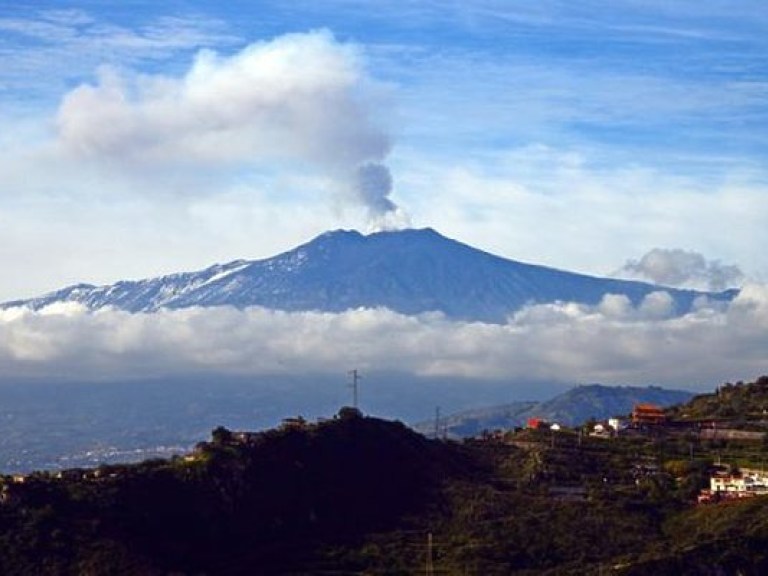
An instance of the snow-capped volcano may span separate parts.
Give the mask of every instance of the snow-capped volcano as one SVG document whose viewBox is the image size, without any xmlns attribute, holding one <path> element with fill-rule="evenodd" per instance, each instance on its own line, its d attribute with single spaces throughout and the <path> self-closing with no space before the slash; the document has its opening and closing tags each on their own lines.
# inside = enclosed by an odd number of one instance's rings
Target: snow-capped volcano
<svg viewBox="0 0 768 576">
<path fill-rule="evenodd" d="M 593 277 L 501 258 L 447 238 L 429 228 L 379 232 L 365 236 L 355 231 L 328 232 L 301 246 L 271 258 L 256 261 L 240 260 L 194 272 L 182 273 L 138 281 L 122 281 L 109 286 L 76 285 L 36 298 L 5 303 L 4 308 L 23 305 L 36 309 L 58 302 L 76 301 L 94 309 L 110 306 L 132 312 L 143 312 L 199 306 L 260 306 L 275 310 L 340 312 L 349 309 L 383 307 L 405 314 L 438 311 L 453 319 L 500 322 L 526 304 L 562 301 L 596 304 L 607 294 L 626 295 L 636 306 L 651 292 L 663 290 L 672 297 L 675 313 L 686 313 L 699 295 L 726 302 L 736 296 L 737 290 L 709 293 L 660 287 L 645 283 Z"/>
</svg>

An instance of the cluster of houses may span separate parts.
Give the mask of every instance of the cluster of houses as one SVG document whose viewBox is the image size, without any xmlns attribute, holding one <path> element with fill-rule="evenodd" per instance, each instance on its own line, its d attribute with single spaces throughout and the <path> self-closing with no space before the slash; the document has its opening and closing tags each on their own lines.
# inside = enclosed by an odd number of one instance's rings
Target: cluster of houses
<svg viewBox="0 0 768 576">
<path fill-rule="evenodd" d="M 590 436 L 607 438 L 622 434 L 665 433 L 673 435 L 677 433 L 694 434 L 701 440 L 713 440 L 718 439 L 727 440 L 760 441 L 765 439 L 766 433 L 762 431 L 746 430 L 734 428 L 732 423 L 727 419 L 702 419 L 670 420 L 662 408 L 651 404 L 641 403 L 635 405 L 629 419 L 623 418 L 611 418 L 603 422 L 596 423 L 590 431 Z"/>
<path fill-rule="evenodd" d="M 765 432 L 740 430 L 731 428 L 729 422 L 712 420 L 690 421 L 670 421 L 662 408 L 651 404 L 641 403 L 635 405 L 629 418 L 612 418 L 593 424 L 588 432 L 591 437 L 602 438 L 610 438 L 620 435 L 627 435 L 651 433 L 670 433 L 681 432 L 696 434 L 701 440 L 710 440 L 714 439 L 760 441 L 765 439 Z M 719 466 L 715 468 L 709 479 L 709 487 L 702 490 L 698 496 L 698 503 L 705 504 L 768 495 L 768 473 L 761 470 L 741 469 L 737 470 Z M 526 428 L 560 430 L 560 425 L 547 422 L 539 418 L 529 418 Z M 632 471 L 638 477 L 658 474 L 658 467 L 645 464 Z"/>
<path fill-rule="evenodd" d="M 642 430 L 642 431 L 662 426 L 667 423 L 667 416 L 662 408 L 652 404 L 644 403 L 634 405 L 631 415 L 629 419 L 615 417 L 608 419 L 605 423 L 598 422 L 590 432 L 590 435 L 596 437 L 609 437 L 632 431 Z"/>
<path fill-rule="evenodd" d="M 622 418 L 610 418 L 605 421 L 595 423 L 589 431 L 590 436 L 605 438 L 613 437 L 623 432 L 628 432 L 632 430 L 646 430 L 650 427 L 662 426 L 667 423 L 667 418 L 663 409 L 652 404 L 642 403 L 634 406 L 630 419 Z M 555 431 L 561 430 L 561 425 L 557 423 L 551 423 L 541 418 L 534 417 L 527 419 L 526 429 L 549 429 Z"/>
<path fill-rule="evenodd" d="M 561 428 L 560 424 L 556 423 L 550 423 L 541 418 L 533 417 L 527 420 L 526 427 L 530 429 L 549 429 L 555 431 L 559 431 Z"/>
<path fill-rule="evenodd" d="M 710 487 L 701 491 L 698 497 L 698 503 L 701 504 L 755 497 L 764 495 L 768 495 L 768 475 L 763 471 L 744 469 L 740 470 L 721 470 L 714 473 L 710 478 Z"/>
</svg>

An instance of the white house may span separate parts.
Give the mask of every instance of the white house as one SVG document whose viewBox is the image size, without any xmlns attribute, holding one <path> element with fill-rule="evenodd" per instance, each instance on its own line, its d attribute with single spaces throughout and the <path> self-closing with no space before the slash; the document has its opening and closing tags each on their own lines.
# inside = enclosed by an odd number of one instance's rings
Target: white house
<svg viewBox="0 0 768 576">
<path fill-rule="evenodd" d="M 757 473 L 737 473 L 735 474 L 715 474 L 710 479 L 710 488 L 713 493 L 718 492 L 759 495 L 768 494 L 768 477 L 762 475 Z"/>
</svg>

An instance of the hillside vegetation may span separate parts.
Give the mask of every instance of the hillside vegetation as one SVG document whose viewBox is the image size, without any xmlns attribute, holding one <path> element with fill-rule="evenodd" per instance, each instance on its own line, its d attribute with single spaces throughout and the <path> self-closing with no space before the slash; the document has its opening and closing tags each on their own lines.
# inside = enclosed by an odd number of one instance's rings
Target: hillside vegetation
<svg viewBox="0 0 768 576">
<path fill-rule="evenodd" d="M 397 423 L 364 416 L 346 407 L 334 419 L 314 424 L 292 419 L 279 429 L 258 433 L 236 433 L 220 427 L 188 457 L 52 474 L 37 473 L 21 478 L 4 477 L 0 510 L 0 574 L 267 574 L 324 574 L 409 575 L 419 573 L 493 575 L 574 574 L 768 574 L 768 497 L 696 507 L 695 496 L 706 484 L 717 459 L 742 458 L 745 466 L 768 455 L 763 442 L 702 440 L 689 433 L 655 431 L 611 438 L 593 438 L 581 430 L 526 430 L 457 442 L 430 440 Z M 766 383 L 764 378 L 738 388 L 749 398 Z M 679 409 L 685 413 L 706 400 L 699 398 Z"/>
<path fill-rule="evenodd" d="M 718 387 L 715 393 L 698 395 L 689 402 L 675 407 L 669 412 L 672 417 L 683 419 L 728 419 L 740 424 L 747 423 L 757 423 L 768 422 L 768 376 L 762 376 L 752 383 L 746 385 L 744 382 L 726 383 Z"/>
</svg>

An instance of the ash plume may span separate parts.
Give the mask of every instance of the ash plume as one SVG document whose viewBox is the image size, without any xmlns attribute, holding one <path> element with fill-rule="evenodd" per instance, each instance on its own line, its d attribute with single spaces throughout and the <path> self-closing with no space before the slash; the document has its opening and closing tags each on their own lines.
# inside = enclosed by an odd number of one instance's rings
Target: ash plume
<svg viewBox="0 0 768 576">
<path fill-rule="evenodd" d="M 393 180 L 384 162 L 391 149 L 391 138 L 381 118 L 387 111 L 381 104 L 380 90 L 365 70 L 362 53 L 357 46 L 337 41 L 330 32 L 321 30 L 302 34 L 289 34 L 264 42 L 256 42 L 229 56 L 209 50 L 200 50 L 187 72 L 181 76 L 137 75 L 105 67 L 100 70 L 95 84 L 82 84 L 65 95 L 57 115 L 58 144 L 65 154 L 93 160 L 106 170 L 121 170 L 123 174 L 175 174 L 191 171 L 263 167 L 268 171 L 275 165 L 302 170 L 307 165 L 333 180 L 343 202 L 364 208 L 372 225 L 393 224 L 405 216 L 390 198 Z"/>
<path fill-rule="evenodd" d="M 396 205 L 390 200 L 389 195 L 392 189 L 392 177 L 388 167 L 382 164 L 369 163 L 359 167 L 356 172 L 356 191 L 360 200 L 369 210 L 372 216 L 379 216 L 396 209 Z"/>
</svg>

